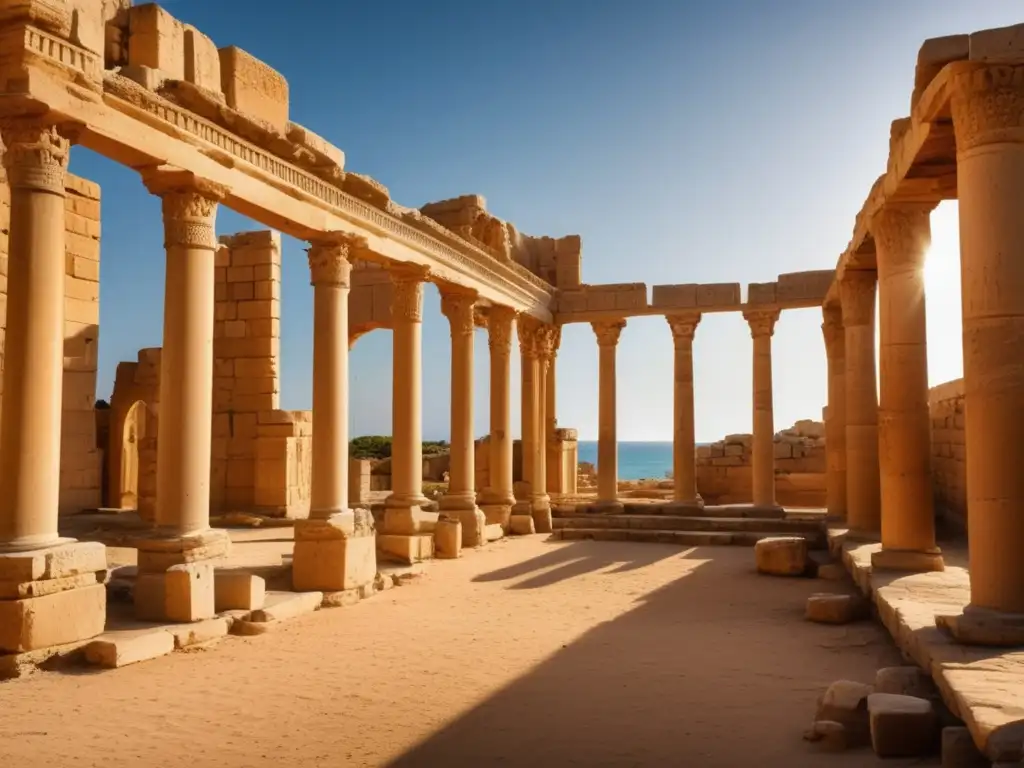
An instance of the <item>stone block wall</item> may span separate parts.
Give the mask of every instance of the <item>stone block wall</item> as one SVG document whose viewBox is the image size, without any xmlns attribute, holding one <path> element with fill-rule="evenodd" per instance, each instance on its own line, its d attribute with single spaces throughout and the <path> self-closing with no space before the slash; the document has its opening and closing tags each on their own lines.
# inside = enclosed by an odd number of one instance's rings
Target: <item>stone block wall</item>
<svg viewBox="0 0 1024 768">
<path fill-rule="evenodd" d="M 102 456 L 97 444 L 95 410 L 99 323 L 100 191 L 98 185 L 69 173 L 66 180 L 65 217 L 65 318 L 60 483 L 60 514 L 70 514 L 100 505 Z M 6 332 L 8 237 L 10 221 L 10 194 L 4 173 L 0 169 L 0 372 L 3 368 L 3 348 Z"/>
<path fill-rule="evenodd" d="M 252 466 L 255 475 L 253 508 L 260 513 L 277 517 L 300 518 L 308 517 L 310 501 L 311 475 L 312 411 L 292 411 L 268 410 L 259 412 L 255 445 L 256 456 Z"/>
<path fill-rule="evenodd" d="M 120 362 L 116 370 L 114 387 L 110 402 L 109 429 L 109 440 L 104 459 L 108 481 L 105 503 L 110 508 L 136 508 L 143 519 L 155 520 L 157 453 L 157 442 L 159 423 L 160 348 L 140 349 L 136 362 Z"/>
<path fill-rule="evenodd" d="M 938 513 L 961 525 L 966 524 L 966 445 L 964 427 L 964 390 L 962 378 L 933 387 L 929 393 L 929 408 L 931 417 L 932 453 L 932 472 L 936 509 Z"/>
<path fill-rule="evenodd" d="M 825 503 L 825 451 L 824 426 L 819 422 L 805 420 L 776 434 L 774 440 L 777 503 L 784 505 L 812 507 L 823 507 Z M 697 482 L 698 490 L 707 504 L 748 503 L 752 498 L 752 473 L 751 460 L 752 434 L 728 435 L 724 440 L 697 448 Z"/>
</svg>

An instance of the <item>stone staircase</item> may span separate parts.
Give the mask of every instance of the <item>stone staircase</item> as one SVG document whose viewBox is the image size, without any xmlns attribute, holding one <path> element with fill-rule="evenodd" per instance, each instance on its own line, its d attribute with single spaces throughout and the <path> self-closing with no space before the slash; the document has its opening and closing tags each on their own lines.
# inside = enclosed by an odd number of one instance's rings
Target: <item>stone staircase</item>
<svg viewBox="0 0 1024 768">
<path fill-rule="evenodd" d="M 824 514 L 803 511 L 780 515 L 777 511 L 738 506 L 705 508 L 697 515 L 672 514 L 667 507 L 657 505 L 626 505 L 622 514 L 585 513 L 555 508 L 554 513 L 554 538 L 562 540 L 625 541 L 676 544 L 682 546 L 700 546 L 719 545 L 752 546 L 762 539 L 779 536 L 798 536 L 806 539 L 812 549 L 823 549 L 827 547 Z"/>
</svg>

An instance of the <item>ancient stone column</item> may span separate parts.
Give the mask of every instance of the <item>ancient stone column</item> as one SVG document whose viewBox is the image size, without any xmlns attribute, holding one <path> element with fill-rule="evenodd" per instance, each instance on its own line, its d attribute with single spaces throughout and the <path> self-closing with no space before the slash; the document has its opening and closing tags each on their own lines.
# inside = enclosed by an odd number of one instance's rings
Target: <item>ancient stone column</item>
<svg viewBox="0 0 1024 768">
<path fill-rule="evenodd" d="M 309 519 L 296 521 L 292 572 L 294 590 L 299 591 L 343 591 L 358 588 L 373 581 L 376 574 L 376 547 L 372 515 L 365 509 L 349 510 L 349 353 L 348 308 L 350 288 L 351 261 L 366 243 L 345 233 L 328 233 L 310 242 L 309 265 L 314 294 L 313 385 L 311 485 Z"/>
<path fill-rule="evenodd" d="M 476 547 L 484 545 L 485 514 L 476 506 L 473 413 L 474 306 L 476 294 L 442 289 L 441 311 L 449 320 L 451 340 L 451 425 L 449 483 L 447 491 L 440 501 L 439 510 L 454 514 L 461 522 L 462 547 Z"/>
<path fill-rule="evenodd" d="M 744 317 L 749 324 L 753 341 L 753 434 L 752 457 L 752 503 L 757 508 L 780 509 L 776 502 L 775 490 L 772 361 L 771 341 L 780 312 L 776 310 L 753 310 L 744 312 Z"/>
<path fill-rule="evenodd" d="M 216 244 L 215 223 L 218 202 L 226 197 L 227 189 L 186 172 L 160 169 L 142 174 L 148 190 L 162 199 L 166 255 L 164 322 L 160 372 L 160 424 L 157 447 L 156 531 L 137 542 L 139 575 L 134 594 L 137 617 L 146 620 L 192 621 L 213 616 L 213 563 L 228 553 L 229 541 L 226 532 L 209 527 L 213 383 L 214 272 Z"/>
<path fill-rule="evenodd" d="M 536 381 L 534 459 L 532 466 L 531 492 L 532 513 L 536 530 L 540 533 L 550 533 L 553 529 L 550 498 L 547 492 L 547 448 L 549 443 L 548 430 L 547 403 L 548 379 L 554 355 L 555 336 L 558 330 L 555 326 L 545 325 L 540 327 L 536 333 L 535 344 L 537 360 Z"/>
<path fill-rule="evenodd" d="M 538 441 L 542 440 L 538 417 L 540 393 L 538 387 L 540 375 L 538 355 L 538 323 L 531 317 L 521 315 L 516 322 L 520 350 L 522 371 L 521 456 L 523 472 L 523 480 L 516 495 L 516 503 L 512 511 L 511 531 L 518 534 L 536 533 L 533 515 L 534 482 L 536 477 L 534 465 Z"/>
<path fill-rule="evenodd" d="M 840 280 L 840 293 L 845 333 L 846 374 L 845 378 L 846 400 L 847 519 L 850 535 L 855 539 L 875 540 L 880 535 L 880 484 L 878 444 L 878 416 L 874 333 L 876 272 L 872 270 L 846 270 Z"/>
<path fill-rule="evenodd" d="M 562 493 L 563 479 L 561 445 L 557 439 L 556 389 L 557 385 L 557 355 L 561 339 L 561 326 L 552 326 L 551 339 L 551 350 L 546 377 L 544 414 L 545 422 L 546 489 L 549 495 Z"/>
<path fill-rule="evenodd" d="M 828 372 L 828 400 L 825 419 L 826 445 L 826 503 L 829 520 L 845 521 L 847 504 L 846 453 L 846 399 L 845 378 L 846 370 L 845 347 L 845 334 L 841 308 L 836 305 L 823 307 L 824 322 L 822 326 L 826 348 Z"/>
<path fill-rule="evenodd" d="M 703 501 L 697 489 L 695 464 L 696 458 L 694 409 L 693 339 L 701 317 L 698 312 L 682 315 L 671 315 L 666 317 L 673 336 L 674 349 L 673 427 L 673 506 L 698 509 L 703 508 Z"/>
<path fill-rule="evenodd" d="M 6 338 L 3 371 L 3 416 L 0 428 L 0 579 L 14 594 L 0 593 L 0 653 L 19 653 L 87 639 L 104 631 L 106 588 L 96 581 L 96 572 L 107 569 L 104 545 L 58 538 L 58 516 L 64 334 L 65 223 L 65 179 L 70 150 L 69 136 L 55 125 L 19 120 L 0 123 L 11 199 L 7 281 Z M 46 579 L 46 591 L 36 592 L 32 582 Z"/>
<path fill-rule="evenodd" d="M 928 372 L 924 272 L 925 257 L 930 246 L 930 205 L 918 206 L 888 206 L 875 215 L 869 225 L 875 242 L 878 277 L 880 336 L 879 441 L 882 551 L 873 554 L 872 563 L 875 568 L 911 571 L 943 570 L 943 560 L 936 546 L 931 465 L 931 424 L 928 403 Z"/>
<path fill-rule="evenodd" d="M 400 264 L 391 267 L 392 288 L 393 364 L 392 491 L 385 501 L 384 536 L 380 537 L 382 549 L 404 561 L 414 561 L 429 557 L 432 552 L 431 534 L 438 514 L 424 511 L 422 506 L 428 503 L 422 492 L 422 438 L 421 409 L 422 351 L 421 347 L 423 283 L 427 275 L 426 270 L 412 265 Z"/>
<path fill-rule="evenodd" d="M 616 350 L 621 331 L 626 325 L 626 320 L 591 322 L 599 347 L 599 405 L 598 446 L 598 492 L 597 507 L 621 507 L 617 499 L 618 468 L 617 459 L 617 435 Z"/>
<path fill-rule="evenodd" d="M 510 361 L 512 328 L 515 312 L 507 307 L 493 306 L 488 313 L 488 338 L 490 357 L 490 391 L 489 486 L 482 495 L 481 506 L 488 524 L 499 523 L 507 532 L 515 499 L 513 492 L 513 446 L 510 423 Z"/>
<path fill-rule="evenodd" d="M 971 589 L 971 606 L 952 626 L 955 637 L 966 642 L 999 645 L 1024 644 L 1024 557 L 1020 556 L 1024 533 L 1024 479 L 1021 432 L 1024 421 L 1024 219 L 1024 65 L 965 62 L 953 64 L 951 111 L 956 135 L 961 255 L 968 523 Z"/>
</svg>

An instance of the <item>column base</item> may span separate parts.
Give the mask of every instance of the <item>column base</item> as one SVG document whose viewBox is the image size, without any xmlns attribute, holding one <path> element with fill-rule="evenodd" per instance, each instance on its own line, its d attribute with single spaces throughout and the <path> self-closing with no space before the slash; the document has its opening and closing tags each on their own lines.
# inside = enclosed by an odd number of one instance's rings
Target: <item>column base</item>
<svg viewBox="0 0 1024 768">
<path fill-rule="evenodd" d="M 441 515 L 436 525 L 434 533 L 434 554 L 437 559 L 455 559 L 461 557 L 462 551 L 463 530 L 462 525 L 458 517 L 446 513 Z"/>
<path fill-rule="evenodd" d="M 934 620 L 937 627 L 946 631 L 958 642 L 967 645 L 994 647 L 1015 647 L 1024 646 L 1024 614 L 1010 613 L 968 605 L 960 615 L 937 615 Z"/>
<path fill-rule="evenodd" d="M 401 499 L 389 496 L 385 503 L 382 533 L 389 535 L 403 535 L 432 534 L 438 518 L 438 513 L 424 510 L 422 505 L 430 503 L 426 498 Z"/>
<path fill-rule="evenodd" d="M 0 553 L 0 654 L 22 653 L 86 640 L 103 633 L 106 621 L 106 589 L 103 583 L 103 575 L 107 569 L 106 548 L 102 543 L 65 540 L 56 546 L 30 551 Z"/>
<path fill-rule="evenodd" d="M 484 515 L 486 525 L 499 524 L 504 532 L 508 534 L 513 505 L 512 503 L 483 503 L 480 508 Z"/>
<path fill-rule="evenodd" d="M 625 508 L 623 503 L 618 500 L 600 500 L 586 507 L 586 513 L 593 514 L 605 514 L 614 515 L 623 514 Z"/>
<path fill-rule="evenodd" d="M 475 494 L 468 496 L 443 496 L 439 502 L 439 511 L 459 520 L 461 524 L 462 537 L 461 546 L 467 548 L 475 548 L 485 545 L 484 527 L 488 524 L 484 514 L 476 505 Z"/>
<path fill-rule="evenodd" d="M 292 588 L 298 592 L 320 591 L 325 592 L 339 592 L 358 588 L 373 582 L 377 573 L 375 528 L 372 513 L 364 509 L 356 509 L 333 514 L 327 519 L 297 520 L 294 530 L 295 541 L 292 564 Z"/>
<path fill-rule="evenodd" d="M 383 559 L 406 564 L 412 564 L 432 559 L 434 552 L 434 537 L 432 532 L 412 535 L 390 534 L 381 534 L 376 537 L 376 546 Z"/>
<path fill-rule="evenodd" d="M 880 551 L 874 552 L 871 557 L 872 569 L 881 571 L 926 572 L 944 571 L 944 562 L 941 552 L 938 548 L 925 551 L 888 549 L 884 548 Z"/>
<path fill-rule="evenodd" d="M 509 532 L 513 535 L 531 535 L 537 532 L 534 519 L 532 512 L 520 513 L 519 514 L 514 508 L 510 518 Z"/>
<path fill-rule="evenodd" d="M 536 532 L 541 533 L 552 533 L 553 529 L 552 512 L 550 504 L 550 498 L 545 494 L 533 498 L 531 502 L 531 515 L 533 519 Z"/>
<path fill-rule="evenodd" d="M 846 541 L 866 543 L 879 543 L 881 539 L 880 531 L 872 531 L 860 529 L 854 529 L 852 528 L 847 530 L 845 537 Z"/>
<path fill-rule="evenodd" d="M 135 618 L 146 621 L 188 623 L 210 618 L 216 615 L 214 574 L 215 566 L 229 554 L 231 542 L 226 531 L 214 529 L 183 535 L 158 530 L 136 539 L 131 543 L 138 549 L 138 572 L 134 589 Z"/>
</svg>

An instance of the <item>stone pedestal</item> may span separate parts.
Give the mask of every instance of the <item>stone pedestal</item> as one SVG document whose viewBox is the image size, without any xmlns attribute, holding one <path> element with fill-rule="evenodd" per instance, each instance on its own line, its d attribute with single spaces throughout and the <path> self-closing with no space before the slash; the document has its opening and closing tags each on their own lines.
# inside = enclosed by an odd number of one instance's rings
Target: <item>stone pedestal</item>
<svg viewBox="0 0 1024 768">
<path fill-rule="evenodd" d="M 515 312 L 505 307 L 493 306 L 487 316 L 488 339 L 490 358 L 490 390 L 489 485 L 481 495 L 480 506 L 485 516 L 487 524 L 500 524 L 507 534 L 509 527 L 512 508 L 515 503 L 513 488 L 513 443 L 510 430 L 510 359 L 512 328 Z"/>
<path fill-rule="evenodd" d="M 753 343 L 753 398 L 752 495 L 753 507 L 761 509 L 779 509 L 775 494 L 773 394 L 771 338 L 780 313 L 778 309 L 743 312 L 750 327 Z"/>
<path fill-rule="evenodd" d="M 878 409 L 875 356 L 875 314 L 876 272 L 867 270 L 847 270 L 840 279 L 840 292 L 845 335 L 846 382 L 847 522 L 852 540 L 878 540 L 880 533 L 880 481 L 878 431 Z"/>
<path fill-rule="evenodd" d="M 138 538 L 132 543 L 138 549 L 138 571 L 134 591 L 135 616 L 140 620 L 159 622 L 192 622 L 210 618 L 215 615 L 215 594 L 214 569 L 230 553 L 230 540 L 226 531 L 213 529 L 185 535 L 171 536 L 158 529 L 149 535 Z"/>
<path fill-rule="evenodd" d="M 617 501 L 618 466 L 617 461 L 617 428 L 616 355 L 617 344 L 622 330 L 626 324 L 626 320 L 591 322 L 599 347 L 599 410 L 598 441 L 598 503 L 613 503 Z"/>
<path fill-rule="evenodd" d="M 698 492 L 696 484 L 696 465 L 694 406 L 693 352 L 692 347 L 695 332 L 701 318 L 700 313 L 667 316 L 674 342 L 673 455 L 673 510 L 698 510 L 703 508 L 703 500 Z"/>
<path fill-rule="evenodd" d="M 870 224 L 876 247 L 879 282 L 880 356 L 879 436 L 882 550 L 872 557 L 873 568 L 901 570 L 943 570 L 943 561 L 936 546 L 931 465 L 931 422 L 929 413 L 924 271 L 925 256 L 930 245 L 930 206 L 888 207 L 877 213 Z"/>
<path fill-rule="evenodd" d="M 71 144 L 66 134 L 51 124 L 12 120 L 2 126 L 4 158 L 11 198 L 6 300 L 6 330 L 3 365 L 3 417 L 0 421 L 0 654 L 15 654 L 88 639 L 102 633 L 106 617 L 106 592 L 97 575 L 107 568 L 105 546 L 97 543 L 81 543 L 59 538 L 58 525 L 64 336 L 65 268 L 65 179 Z"/>
<path fill-rule="evenodd" d="M 358 509 L 334 514 L 329 519 L 296 521 L 292 577 L 293 589 L 298 592 L 316 591 L 335 592 L 350 590 L 373 582 L 377 572 L 376 553 L 377 544 L 372 514 L 368 510 Z"/>
<path fill-rule="evenodd" d="M 833 521 L 845 521 L 847 513 L 846 426 L 846 368 L 845 335 L 841 306 L 834 305 L 823 308 L 824 321 L 822 327 L 826 345 L 828 376 L 828 400 L 825 418 L 826 446 L 826 505 L 829 519 Z"/>
</svg>

